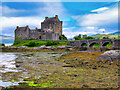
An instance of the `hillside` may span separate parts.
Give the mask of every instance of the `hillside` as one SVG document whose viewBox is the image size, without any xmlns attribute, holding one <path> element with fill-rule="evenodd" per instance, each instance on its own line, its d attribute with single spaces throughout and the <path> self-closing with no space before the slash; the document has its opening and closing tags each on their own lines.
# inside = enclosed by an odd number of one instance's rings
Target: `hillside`
<svg viewBox="0 0 120 90">
<path fill-rule="evenodd" d="M 97 39 L 97 38 L 102 39 L 103 37 L 107 37 L 111 39 L 115 39 L 113 38 L 118 39 L 118 35 L 105 34 L 100 34 L 92 36 L 93 37 Z"/>
</svg>

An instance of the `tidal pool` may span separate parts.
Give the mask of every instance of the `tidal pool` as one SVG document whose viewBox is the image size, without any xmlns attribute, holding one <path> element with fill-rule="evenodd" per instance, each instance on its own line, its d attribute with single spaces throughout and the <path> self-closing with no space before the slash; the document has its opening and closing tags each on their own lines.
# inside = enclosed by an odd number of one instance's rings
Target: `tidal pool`
<svg viewBox="0 0 120 90">
<path fill-rule="evenodd" d="M 7 87 L 17 85 L 18 85 L 20 84 L 18 83 L 23 81 L 23 79 L 35 78 L 39 79 L 41 77 L 39 73 L 46 72 L 47 67 L 46 70 L 45 68 L 41 68 L 42 64 L 44 66 L 50 65 L 54 67 L 55 65 L 59 65 L 59 63 L 56 63 L 52 61 L 53 59 L 61 56 L 62 55 L 66 54 L 68 52 L 56 52 L 58 53 L 54 52 L 42 52 L 38 53 L 0 53 L 0 86 L 3 87 Z"/>
</svg>

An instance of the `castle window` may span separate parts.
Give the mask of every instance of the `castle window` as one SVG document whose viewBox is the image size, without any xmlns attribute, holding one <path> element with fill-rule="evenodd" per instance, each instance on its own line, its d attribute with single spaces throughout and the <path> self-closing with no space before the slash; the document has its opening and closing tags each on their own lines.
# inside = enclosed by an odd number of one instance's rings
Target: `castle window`
<svg viewBox="0 0 120 90">
<path fill-rule="evenodd" d="M 41 36 L 39 36 L 39 39 L 41 39 Z"/>
</svg>

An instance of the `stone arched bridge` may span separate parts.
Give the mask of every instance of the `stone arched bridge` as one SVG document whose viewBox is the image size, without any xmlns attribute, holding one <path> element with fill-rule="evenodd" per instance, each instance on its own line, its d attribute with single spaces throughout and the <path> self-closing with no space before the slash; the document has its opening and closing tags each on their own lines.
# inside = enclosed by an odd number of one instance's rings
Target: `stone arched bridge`
<svg viewBox="0 0 120 90">
<path fill-rule="evenodd" d="M 88 49 L 89 48 L 93 47 L 94 44 L 99 44 L 101 48 L 104 48 L 108 45 L 106 44 L 110 44 L 108 43 L 112 44 L 112 48 L 120 49 L 120 39 L 90 39 L 88 40 L 73 41 L 67 41 L 69 42 L 71 46 L 80 47 L 85 47 L 86 44 Z"/>
</svg>

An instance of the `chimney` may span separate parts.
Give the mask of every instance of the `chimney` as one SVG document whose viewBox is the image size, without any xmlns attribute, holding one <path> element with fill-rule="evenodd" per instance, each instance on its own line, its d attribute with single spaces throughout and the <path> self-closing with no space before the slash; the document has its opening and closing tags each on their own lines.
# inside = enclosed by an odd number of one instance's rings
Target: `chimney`
<svg viewBox="0 0 120 90">
<path fill-rule="evenodd" d="M 25 26 L 28 28 L 28 25 Z"/>
<path fill-rule="evenodd" d="M 36 30 L 39 28 L 35 27 Z"/>
<path fill-rule="evenodd" d="M 61 23 L 62 26 L 63 21 L 60 21 Z"/>
<path fill-rule="evenodd" d="M 58 18 L 58 15 L 55 15 L 56 18 Z"/>
<path fill-rule="evenodd" d="M 19 27 L 20 26 L 15 27 L 18 29 Z"/>
<path fill-rule="evenodd" d="M 45 17 L 45 19 L 48 19 L 48 17 Z"/>
</svg>

